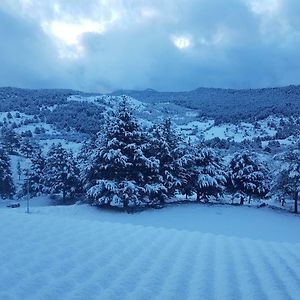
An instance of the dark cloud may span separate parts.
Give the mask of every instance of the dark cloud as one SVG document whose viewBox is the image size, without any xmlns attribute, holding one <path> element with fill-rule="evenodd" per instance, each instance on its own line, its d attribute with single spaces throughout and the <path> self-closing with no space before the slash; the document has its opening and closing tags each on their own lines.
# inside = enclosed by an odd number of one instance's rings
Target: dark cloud
<svg viewBox="0 0 300 300">
<path fill-rule="evenodd" d="M 0 86 L 9 85 L 29 87 L 67 87 L 85 90 L 94 90 L 128 88 L 144 89 L 149 87 L 161 90 L 188 90 L 201 86 L 242 88 L 297 84 L 300 73 L 300 55 L 298 50 L 300 45 L 300 23 L 297 12 L 300 8 L 299 0 L 230 0 L 226 1 L 208 0 L 175 1 L 167 0 L 156 1 L 112 0 L 78 1 L 76 6 L 70 5 L 70 1 L 57 1 L 58 5 L 32 0 L 30 5 L 21 0 L 11 0 L 10 5 L 0 4 Z"/>
<path fill-rule="evenodd" d="M 0 85 L 3 86 L 40 87 L 57 86 L 63 86 L 63 77 L 59 75 L 63 68 L 58 65 L 58 61 L 55 54 L 56 50 L 49 40 L 39 28 L 35 24 L 9 14 L 0 10 L 0 23 L 1 21 L 0 31 Z"/>
</svg>

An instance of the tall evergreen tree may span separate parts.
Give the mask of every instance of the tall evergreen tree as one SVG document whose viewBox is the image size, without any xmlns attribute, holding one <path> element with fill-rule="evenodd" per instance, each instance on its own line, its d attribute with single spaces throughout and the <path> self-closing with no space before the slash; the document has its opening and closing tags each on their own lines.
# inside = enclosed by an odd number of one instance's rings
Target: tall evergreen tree
<svg viewBox="0 0 300 300">
<path fill-rule="evenodd" d="M 182 189 L 183 185 L 186 180 L 185 176 L 184 167 L 186 162 L 184 157 L 185 153 L 185 148 L 181 140 L 173 128 L 171 120 L 167 119 L 160 125 L 156 126 L 152 129 L 151 146 L 152 155 L 156 157 L 159 161 L 159 170 L 160 180 L 167 192 L 166 198 L 162 198 L 161 204 L 164 204 L 164 199 L 173 197 L 178 190 Z"/>
<path fill-rule="evenodd" d="M 20 145 L 20 138 L 13 129 L 10 128 L 6 126 L 5 126 L 1 128 L 2 141 L 4 150 L 9 154 L 15 154 L 18 149 L 19 149 Z"/>
<path fill-rule="evenodd" d="M 91 183 L 93 175 L 92 172 L 89 171 L 91 166 L 91 161 L 95 151 L 97 148 L 97 144 L 96 146 L 97 140 L 97 136 L 94 135 L 88 140 L 84 142 L 77 157 L 78 164 L 80 172 L 80 180 L 83 186 L 87 186 Z M 99 138 L 100 134 L 98 137 Z"/>
<path fill-rule="evenodd" d="M 9 156 L 7 154 L 1 147 L 0 150 L 0 196 L 4 198 L 9 198 L 13 196 L 15 192 L 15 188 L 13 182 Z"/>
<path fill-rule="evenodd" d="M 42 193 L 43 193 L 45 181 L 45 174 L 46 160 L 42 153 L 41 149 L 38 149 L 32 157 L 31 160 L 31 164 L 30 169 L 26 171 L 25 176 L 26 174 L 26 180 L 23 186 L 23 190 L 25 194 L 26 193 L 29 192 L 31 196 L 36 196 Z"/>
<path fill-rule="evenodd" d="M 200 201 L 200 199 L 204 199 L 206 203 L 211 195 L 216 197 L 223 192 L 226 182 L 226 173 L 225 173 L 221 158 L 210 148 L 201 148 L 196 150 L 192 159 L 193 166 L 190 170 L 190 176 L 192 180 L 194 190 L 197 196 L 197 201 Z"/>
<path fill-rule="evenodd" d="M 159 163 L 155 158 L 149 155 L 147 140 L 139 125 L 133 116 L 128 104 L 125 99 L 120 104 L 117 110 L 110 115 L 107 121 L 105 132 L 99 135 L 95 143 L 95 149 L 92 153 L 90 161 L 90 167 L 85 171 L 84 178 L 85 186 L 89 196 L 92 200 L 93 204 L 102 206 L 103 205 L 122 207 L 126 209 L 142 205 L 148 205 L 156 202 L 158 198 L 162 197 L 164 189 L 157 179 Z"/>
<path fill-rule="evenodd" d="M 276 188 L 280 190 L 284 193 L 292 197 L 294 201 L 294 212 L 298 214 L 298 203 L 300 196 L 300 150 L 296 149 L 287 152 L 283 155 L 283 159 L 284 163 L 277 179 Z"/>
<path fill-rule="evenodd" d="M 268 168 L 262 163 L 258 160 L 256 156 L 247 152 L 242 153 L 237 153 L 232 159 L 229 166 L 230 168 L 230 183 L 234 190 L 239 192 L 243 192 L 249 196 L 249 203 L 253 195 L 263 197 L 269 192 L 270 188 L 270 177 Z"/>
<path fill-rule="evenodd" d="M 54 144 L 50 149 L 47 155 L 46 163 L 44 171 L 44 176 L 45 192 L 53 194 L 58 193 L 62 193 L 62 200 L 64 203 L 68 197 L 69 201 L 76 193 L 80 191 L 79 174 L 79 170 L 75 162 L 72 152 L 68 151 L 63 148 L 61 144 L 56 145 Z"/>
</svg>

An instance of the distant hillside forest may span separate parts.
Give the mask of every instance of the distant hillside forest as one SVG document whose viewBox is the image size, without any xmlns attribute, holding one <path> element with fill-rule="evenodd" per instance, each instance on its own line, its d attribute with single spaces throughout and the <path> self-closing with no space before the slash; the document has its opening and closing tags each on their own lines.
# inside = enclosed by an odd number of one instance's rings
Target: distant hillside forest
<svg viewBox="0 0 300 300">
<path fill-rule="evenodd" d="M 125 94 L 141 101 L 153 103 L 162 102 L 172 102 L 178 105 L 197 110 L 200 117 L 210 118 L 215 120 L 216 124 L 227 123 L 235 124 L 244 121 L 252 122 L 263 119 L 271 115 L 277 115 L 281 117 L 300 116 L 300 86 L 290 86 L 275 88 L 251 89 L 236 90 L 232 89 L 200 88 L 195 90 L 186 92 L 160 92 L 150 89 L 142 91 L 129 91 L 127 90 L 117 91 L 112 94 L 117 95 Z"/>
<path fill-rule="evenodd" d="M 68 97 L 72 95 L 79 95 L 84 93 L 72 90 L 48 89 L 31 90 L 27 89 L 11 88 L 0 88 L 0 112 L 16 111 L 30 115 L 34 115 L 40 118 L 41 120 L 54 125 L 59 129 L 68 131 L 73 129 L 79 132 L 93 134 L 98 132 L 103 123 L 98 121 L 102 118 L 103 109 L 96 105 L 91 103 L 71 101 L 68 101 Z"/>
<path fill-rule="evenodd" d="M 199 119 L 205 118 L 214 119 L 216 125 L 226 123 L 237 124 L 241 122 L 253 122 L 264 119 L 271 115 L 276 115 L 280 117 L 296 117 L 300 116 L 300 86 L 287 86 L 289 87 L 241 90 L 227 89 L 200 88 L 193 91 L 185 92 L 159 92 L 154 90 L 134 91 L 123 90 L 114 92 L 110 95 L 127 95 L 143 102 L 154 105 L 158 103 L 172 103 L 182 107 L 193 109 L 198 115 Z M 84 133 L 95 133 L 100 130 L 103 107 L 98 106 L 93 103 L 83 102 L 69 101 L 68 97 L 72 95 L 95 95 L 72 90 L 48 89 L 33 90 L 5 87 L 7 88 L 0 88 L 0 112 L 15 111 L 38 116 L 41 119 L 56 126 L 60 129 L 68 129 L 70 127 Z"/>
</svg>

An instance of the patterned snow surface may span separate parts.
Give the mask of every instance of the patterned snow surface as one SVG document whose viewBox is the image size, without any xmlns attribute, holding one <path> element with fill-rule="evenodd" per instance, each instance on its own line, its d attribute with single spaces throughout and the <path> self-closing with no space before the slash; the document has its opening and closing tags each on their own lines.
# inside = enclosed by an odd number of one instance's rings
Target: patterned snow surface
<svg viewBox="0 0 300 300">
<path fill-rule="evenodd" d="M 84 300 L 103 299 L 173 299 L 207 299 L 300 299 L 300 244 L 290 243 L 270 242 L 180 230 L 78 219 L 69 217 L 33 214 L 28 215 L 3 208 L 0 212 L 0 300 L 27 299 L 33 300 L 80 299 Z"/>
</svg>

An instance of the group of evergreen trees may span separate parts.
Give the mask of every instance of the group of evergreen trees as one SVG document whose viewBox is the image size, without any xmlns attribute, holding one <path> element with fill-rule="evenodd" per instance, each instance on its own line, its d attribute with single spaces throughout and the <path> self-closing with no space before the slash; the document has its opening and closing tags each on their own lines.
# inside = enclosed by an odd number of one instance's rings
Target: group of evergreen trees
<svg viewBox="0 0 300 300">
<path fill-rule="evenodd" d="M 249 202 L 252 196 L 264 197 L 270 192 L 272 177 L 267 167 L 258 160 L 256 156 L 248 152 L 237 153 L 227 165 L 215 150 L 201 146 L 192 146 L 183 142 L 172 127 L 171 121 L 167 120 L 149 129 L 144 129 L 134 117 L 125 99 L 120 105 L 117 111 L 113 112 L 108 116 L 105 128 L 93 139 L 84 145 L 80 154 L 76 158 L 59 144 L 51 147 L 45 158 L 40 149 L 35 149 L 35 154 L 31 156 L 32 164 L 26 175 L 27 179 L 24 189 L 32 195 L 37 195 L 42 193 L 53 194 L 61 193 L 63 202 L 74 198 L 75 194 L 84 193 L 92 205 L 103 206 L 120 207 L 127 210 L 139 207 L 160 207 L 177 194 L 189 196 L 195 194 L 197 201 L 208 201 L 212 197 L 218 197 L 225 192 L 232 193 L 239 192 L 248 196 Z M 295 212 L 300 189 L 300 161 L 299 150 L 286 154 L 286 165 L 276 182 L 276 188 L 292 196 L 295 201 Z M 10 197 L 14 192 L 9 165 L 9 159 L 4 150 L 0 151 L 0 192 L 3 197 Z"/>
<path fill-rule="evenodd" d="M 42 154 L 42 153 L 39 149 L 32 158 L 32 163 L 30 168 L 26 173 L 27 182 L 24 185 L 23 190 L 34 196 L 44 193 L 47 194 L 62 194 L 62 202 L 64 203 L 73 197 L 81 191 L 80 189 L 81 185 L 79 181 L 79 169 L 71 151 L 64 149 L 61 144 L 53 144 L 49 150 L 46 159 Z"/>
<path fill-rule="evenodd" d="M 32 196 L 35 196 L 43 194 L 56 194 L 61 193 L 63 203 L 70 199 L 80 192 L 79 169 L 77 165 L 72 153 L 63 148 L 61 144 L 56 145 L 54 143 L 49 150 L 46 157 L 42 154 L 41 149 L 36 148 L 32 154 L 31 152 L 31 165 L 29 169 L 21 170 L 19 162 L 17 166 L 18 170 L 17 170 L 19 177 L 23 172 L 25 176 L 25 181 L 23 185 L 23 190 L 20 195 L 28 193 Z M 0 197 L 5 198 L 11 198 L 15 192 L 15 188 L 13 182 L 9 156 L 5 150 L 0 148 Z"/>
</svg>

